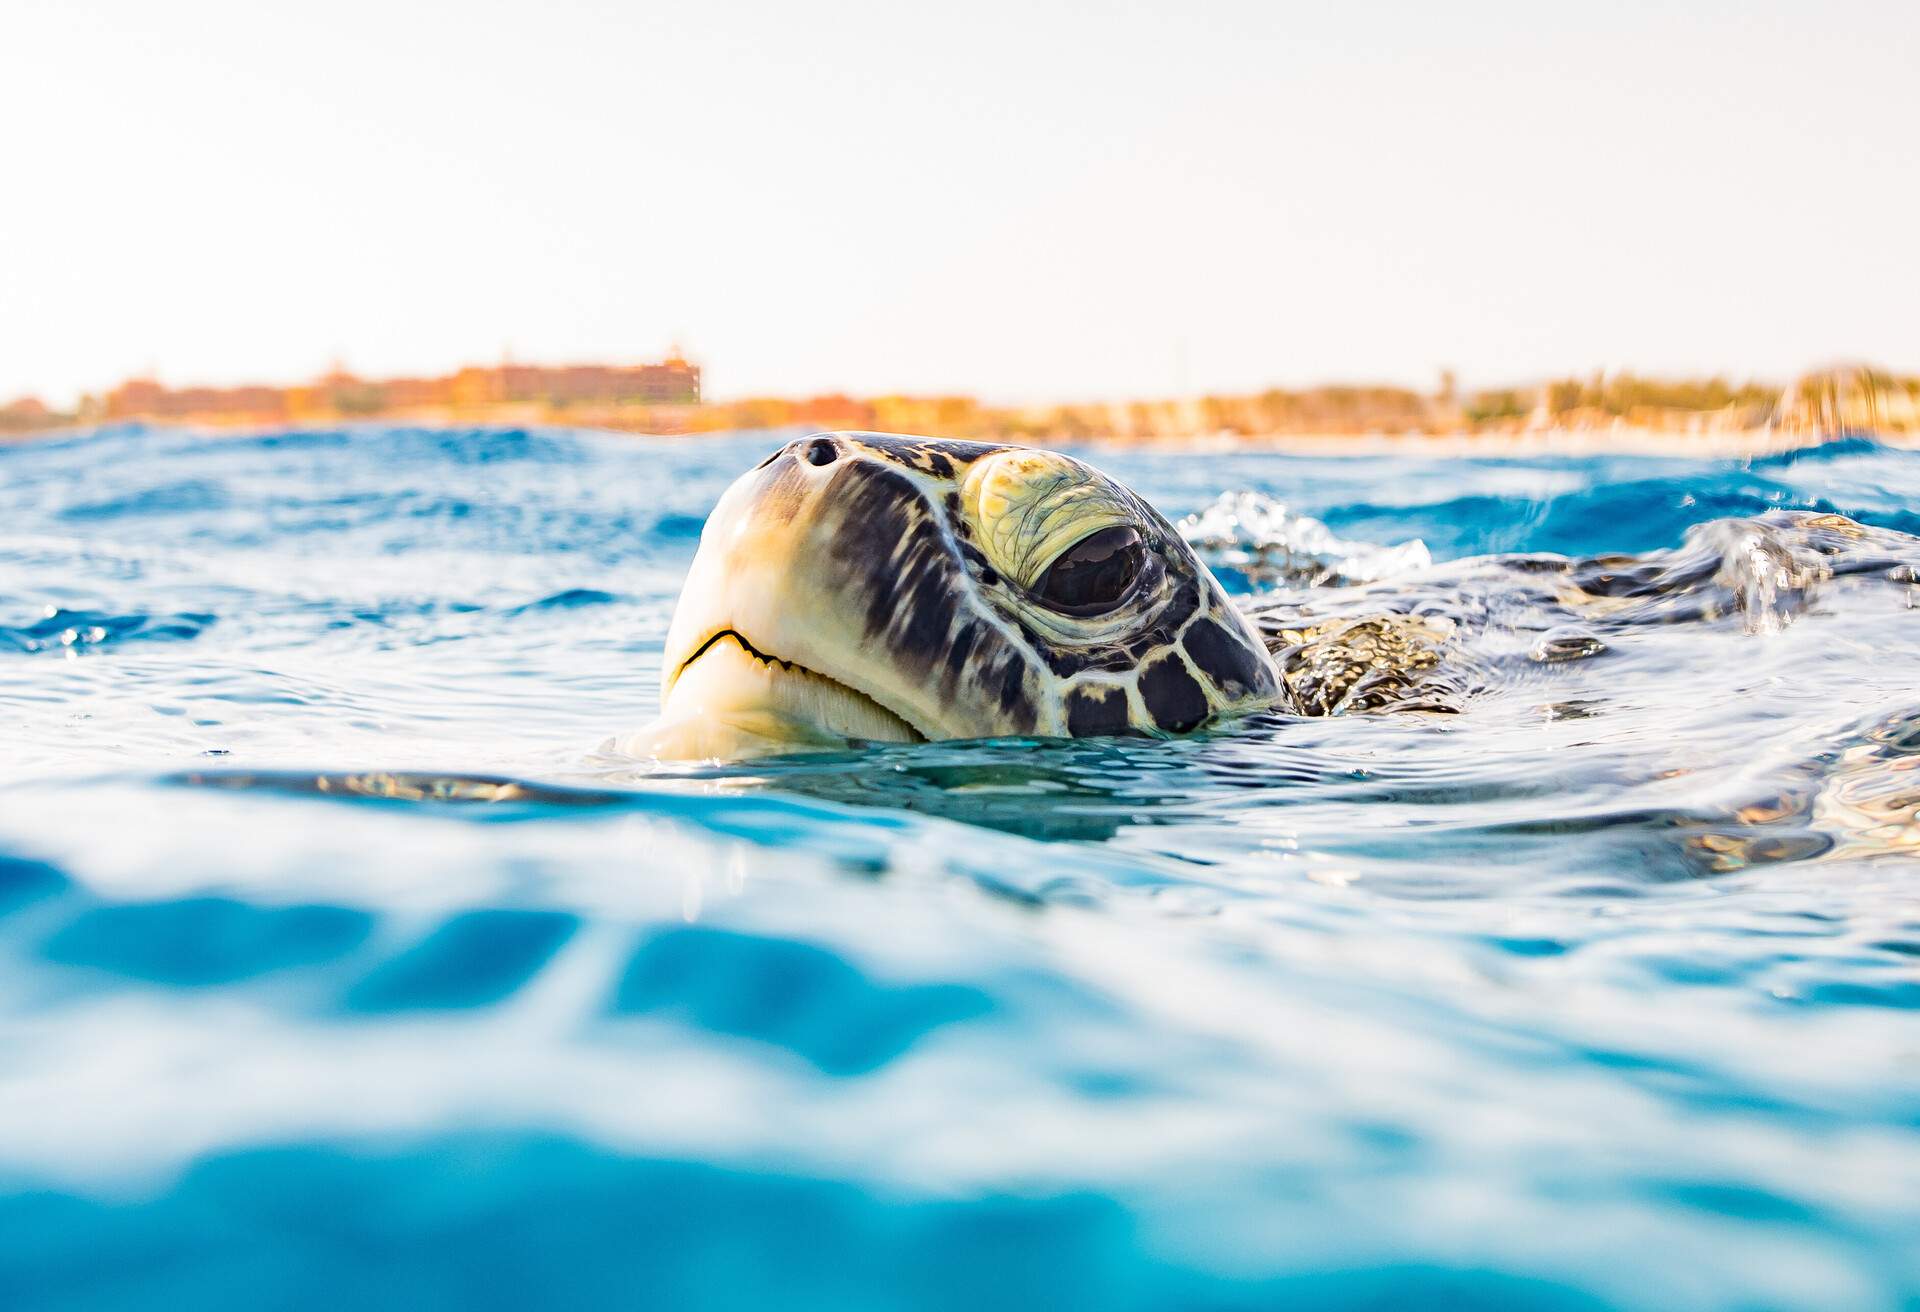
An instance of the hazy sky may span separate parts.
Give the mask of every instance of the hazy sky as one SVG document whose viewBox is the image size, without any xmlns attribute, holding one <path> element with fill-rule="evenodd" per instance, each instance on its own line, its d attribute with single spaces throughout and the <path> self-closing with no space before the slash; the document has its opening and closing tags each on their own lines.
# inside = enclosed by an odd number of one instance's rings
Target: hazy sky
<svg viewBox="0 0 1920 1312">
<path fill-rule="evenodd" d="M 150 368 L 168 382 L 299 381 L 339 358 L 361 373 L 437 371 L 501 356 L 552 362 L 646 357 L 679 340 L 707 366 L 711 394 L 961 390 L 1003 400 L 1149 395 L 1360 377 L 1430 385 L 1442 365 L 1477 383 L 1611 367 L 1772 375 L 1843 357 L 1920 367 L 1920 6 L 1913 3 L 1536 3 L 802 4 L 752 0 L 541 4 L 0 0 L 0 399 L 28 390 L 58 401 Z"/>
</svg>

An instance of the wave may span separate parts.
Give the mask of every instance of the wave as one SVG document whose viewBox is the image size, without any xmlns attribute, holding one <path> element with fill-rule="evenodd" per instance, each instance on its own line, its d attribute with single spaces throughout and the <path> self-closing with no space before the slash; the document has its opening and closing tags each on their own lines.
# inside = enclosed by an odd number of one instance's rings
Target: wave
<svg viewBox="0 0 1920 1312">
<path fill-rule="evenodd" d="M 38 619 L 18 624 L 0 624 L 0 647 L 23 653 L 55 651 L 77 652 L 130 642 L 180 642 L 197 638 L 217 621 L 212 613 L 178 612 L 167 614 L 120 614 L 88 609 L 72 609 L 48 604 Z"/>
</svg>

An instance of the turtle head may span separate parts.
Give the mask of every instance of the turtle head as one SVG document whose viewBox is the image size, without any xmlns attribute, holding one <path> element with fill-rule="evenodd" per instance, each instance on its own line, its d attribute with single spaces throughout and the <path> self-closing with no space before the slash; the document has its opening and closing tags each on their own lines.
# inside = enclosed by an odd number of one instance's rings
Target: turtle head
<svg viewBox="0 0 1920 1312">
<path fill-rule="evenodd" d="M 731 485 L 712 513 L 671 624 L 662 669 L 662 720 L 627 742 L 636 753 L 672 757 L 735 756 L 802 745 L 1023 735 L 1068 736 L 1185 732 L 1218 715 L 1271 703 L 1279 690 L 1275 667 L 1255 632 L 1170 524 L 1131 491 L 1066 454 L 1008 446 L 864 433 L 832 433 L 791 442 Z"/>
</svg>

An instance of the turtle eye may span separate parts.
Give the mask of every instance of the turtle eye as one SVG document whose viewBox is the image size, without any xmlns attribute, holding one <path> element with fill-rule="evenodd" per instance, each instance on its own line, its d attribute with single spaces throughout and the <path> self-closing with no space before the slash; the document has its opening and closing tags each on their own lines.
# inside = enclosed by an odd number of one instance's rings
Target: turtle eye
<svg viewBox="0 0 1920 1312">
<path fill-rule="evenodd" d="M 1134 529 L 1124 525 L 1103 529 L 1086 537 L 1054 560 L 1035 589 L 1036 595 L 1051 608 L 1068 615 L 1087 616 L 1101 614 L 1117 606 L 1141 571 L 1144 554 L 1142 539 Z"/>
</svg>

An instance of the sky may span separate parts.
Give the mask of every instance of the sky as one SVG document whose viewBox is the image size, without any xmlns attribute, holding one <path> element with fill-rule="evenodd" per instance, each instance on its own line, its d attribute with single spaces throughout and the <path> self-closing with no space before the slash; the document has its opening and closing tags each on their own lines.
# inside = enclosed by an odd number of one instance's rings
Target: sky
<svg viewBox="0 0 1920 1312">
<path fill-rule="evenodd" d="M 777 0 L 235 3 L 212 0 L 0 0 L 0 401 L 27 392 L 61 404 L 139 373 L 173 384 L 304 381 L 338 361 L 366 376 L 448 371 L 468 362 L 638 361 L 680 344 L 705 367 L 709 396 L 960 392 L 1008 403 L 1242 391 L 1336 380 L 1487 385 L 1604 368 L 1773 379 L 1842 359 L 1920 372 L 1920 6 L 1909 3 L 1280 3 L 784 3 Z"/>
</svg>

